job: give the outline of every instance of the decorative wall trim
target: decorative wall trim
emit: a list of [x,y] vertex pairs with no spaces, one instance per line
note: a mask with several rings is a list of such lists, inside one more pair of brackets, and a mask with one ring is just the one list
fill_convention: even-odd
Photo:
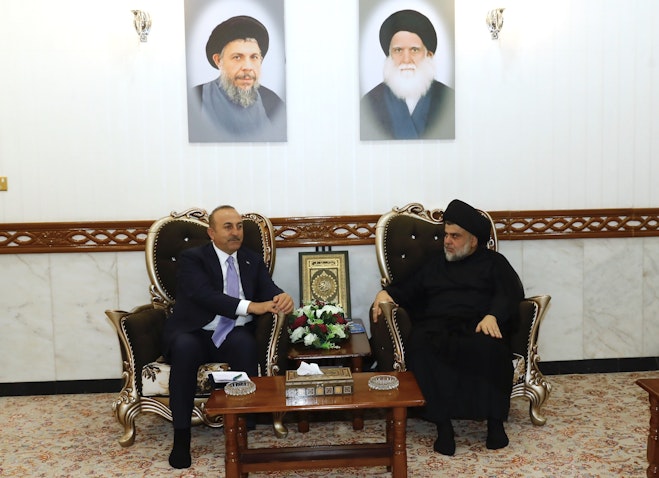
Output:
[[331,246],[368,245],[375,244],[375,227],[380,215],[361,215],[359,216],[329,216],[278,218],[271,219],[275,230],[275,238],[277,247]]
[[557,210],[548,210],[496,212],[490,213],[495,223],[500,240],[556,239],[641,237],[654,236],[659,236],[659,208],[645,208],[641,209]]
[[[501,240],[574,239],[640,237],[659,236],[659,208],[638,209],[500,211],[490,212]],[[0,224],[0,254],[82,252],[143,251],[147,233],[153,220],[121,221],[76,223],[72,222],[54,223],[14,223]],[[275,231],[276,244],[278,248],[295,247],[373,245],[375,236],[375,226],[380,215],[355,215],[351,216],[323,216],[280,218],[271,218]]]
[[21,253],[92,252],[121,251],[143,251],[148,230],[153,221],[117,221],[115,222],[98,222],[76,223],[71,222],[55,223],[16,223],[0,224],[0,253],[10,254]]

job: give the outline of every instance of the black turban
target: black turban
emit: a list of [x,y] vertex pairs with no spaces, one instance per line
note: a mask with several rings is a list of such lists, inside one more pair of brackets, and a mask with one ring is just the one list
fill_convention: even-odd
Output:
[[476,236],[480,245],[485,246],[489,240],[490,234],[491,224],[489,220],[477,210],[468,204],[458,199],[453,199],[449,204],[445,210],[443,216],[444,221],[456,224]]
[[428,18],[419,12],[412,10],[403,10],[392,14],[384,21],[381,27],[379,36],[381,46],[386,56],[389,56],[390,45],[392,37],[398,32],[405,31],[417,34],[421,39],[425,47],[434,54],[437,46],[437,38],[435,30],[432,24]]
[[232,41],[239,39],[254,38],[258,43],[262,57],[265,57],[269,46],[269,35],[264,25],[254,18],[247,16],[236,16],[229,19],[216,26],[210,35],[206,47],[206,54],[209,62],[214,68],[218,68],[212,58],[214,54],[219,54],[226,45]]

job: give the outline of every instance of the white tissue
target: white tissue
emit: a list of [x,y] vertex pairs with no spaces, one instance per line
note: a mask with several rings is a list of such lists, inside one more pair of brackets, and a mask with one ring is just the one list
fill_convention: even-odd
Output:
[[298,376],[309,375],[319,375],[323,374],[319,367],[315,362],[310,364],[302,361],[297,371]]

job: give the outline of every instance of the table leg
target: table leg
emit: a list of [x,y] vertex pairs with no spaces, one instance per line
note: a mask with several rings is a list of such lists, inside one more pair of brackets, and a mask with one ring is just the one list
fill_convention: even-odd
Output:
[[[394,421],[393,414],[393,410],[389,407],[385,412],[385,442],[390,446],[392,450],[394,450],[393,441],[394,441],[393,434],[393,425]],[[392,466],[387,466],[386,469],[388,472],[392,472]]]
[[298,412],[298,432],[302,433],[306,433],[310,430],[309,423],[309,415],[307,412],[301,411],[302,412]]
[[237,415],[233,414],[226,414],[224,418],[225,448],[225,469],[227,478],[240,478],[239,448],[239,421]]
[[649,465],[646,472],[647,478],[659,477],[659,455],[658,451],[659,431],[659,397],[653,394],[649,394],[650,408],[650,422],[649,433],[647,443],[647,457]]
[[[407,465],[406,442],[406,425],[407,409],[404,407],[397,407],[392,410],[392,425],[393,429],[391,433],[393,441],[392,474],[392,478],[407,478]],[[390,439],[388,430],[386,439]]]
[[[362,410],[355,410],[353,413],[353,430],[362,430],[364,427],[364,414]],[[357,373],[362,372],[363,364],[363,358],[359,356],[351,358],[351,369],[352,373]]]

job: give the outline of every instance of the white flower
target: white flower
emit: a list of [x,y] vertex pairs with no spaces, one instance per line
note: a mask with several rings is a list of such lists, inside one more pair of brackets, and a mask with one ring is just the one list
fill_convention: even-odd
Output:
[[344,313],[343,309],[339,306],[331,304],[325,304],[324,306],[316,311],[316,315],[319,319],[321,317],[323,313],[328,312],[333,315],[336,314],[342,314]]
[[[335,341],[346,339],[349,335],[349,332],[347,323],[339,324],[335,324],[336,316],[345,319],[345,312],[341,306],[337,304],[315,300],[301,306],[288,316],[289,326],[288,331],[291,342],[296,343],[303,342],[305,346],[310,346],[323,349],[334,348],[339,348]],[[300,320],[306,316],[306,326],[299,326],[295,329],[291,329],[295,322]],[[327,332],[318,332],[314,327],[323,323],[327,328]],[[316,333],[311,333],[312,328]]]
[[292,342],[296,342],[300,340],[308,331],[309,330],[305,327],[298,327],[291,333],[290,338]]
[[346,336],[344,327],[338,324],[329,324],[328,326],[328,330],[337,337],[342,338],[346,338]]
[[310,333],[304,337],[304,344],[307,346],[309,346],[313,344],[313,343],[317,338],[316,334]]

